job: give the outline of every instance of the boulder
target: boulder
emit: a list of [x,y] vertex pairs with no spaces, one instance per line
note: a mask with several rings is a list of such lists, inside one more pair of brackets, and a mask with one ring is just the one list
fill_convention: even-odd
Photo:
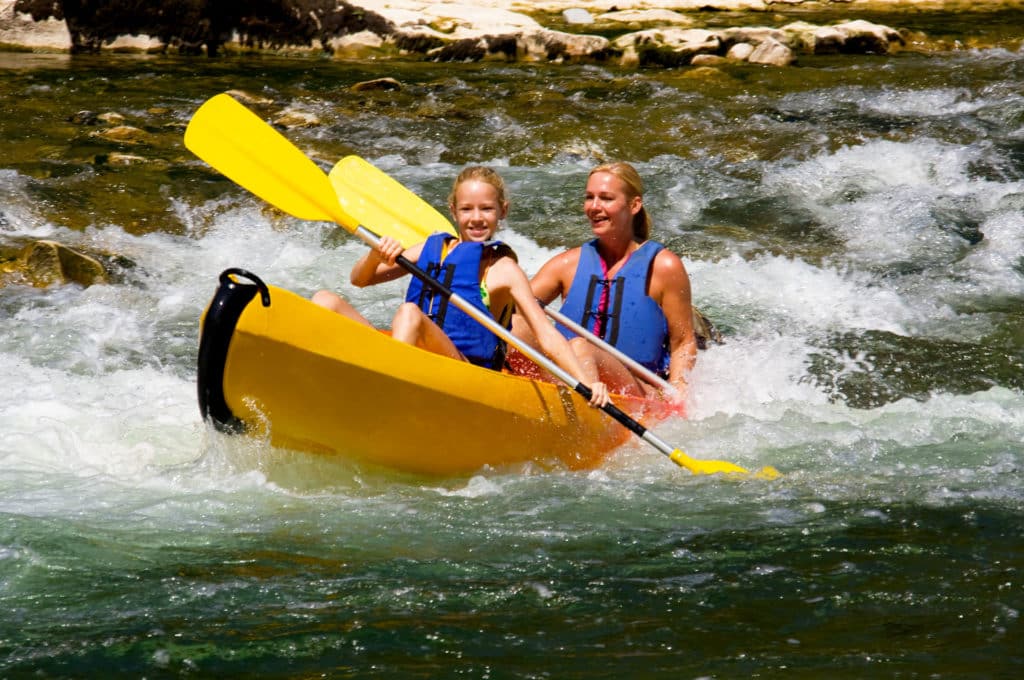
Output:
[[[697,55],[726,56],[731,47],[744,43],[757,47],[770,38],[797,54],[884,54],[905,43],[906,38],[892,28],[857,19],[826,27],[798,21],[784,27],[696,28],[710,10],[766,12],[779,5],[841,7],[868,11],[868,4],[939,9],[940,0],[819,0],[637,0],[622,2],[581,3],[570,0],[482,0],[475,2],[408,0],[268,0],[258,3],[218,3],[182,0],[142,3],[132,0],[98,0],[72,3],[49,0],[0,0],[0,41],[33,46],[26,30],[29,25],[67,27],[61,37],[48,47],[76,52],[97,52],[102,49],[173,50],[186,54],[255,50],[327,52],[343,58],[370,59],[398,55],[441,61],[519,60],[561,62],[602,62],[619,58],[621,65],[686,66]],[[541,25],[533,16],[559,15],[572,32],[557,31]],[[773,45],[763,48],[759,63],[785,63],[784,52]],[[634,30],[609,42],[604,36],[576,31],[618,32],[623,29]],[[987,0],[963,5],[994,7],[1014,4]],[[699,34],[685,35],[686,28]]]
[[562,15],[567,24],[590,24],[594,23],[594,18],[586,9],[576,8],[572,8],[563,10]]
[[722,46],[719,35],[715,32],[703,29],[672,28],[650,29],[627,34],[619,37],[611,44],[623,53],[623,64],[637,62],[640,66],[649,66],[653,65],[670,67],[681,66],[690,64],[694,56],[700,54],[716,54]]
[[55,241],[49,240],[39,240],[29,243],[22,251],[20,257],[21,265],[27,279],[37,286],[74,283],[87,287],[97,283],[104,283],[108,281],[107,271],[98,260]]
[[774,66],[787,66],[791,64],[796,60],[796,56],[789,47],[773,38],[769,37],[756,46],[747,59],[749,63]]

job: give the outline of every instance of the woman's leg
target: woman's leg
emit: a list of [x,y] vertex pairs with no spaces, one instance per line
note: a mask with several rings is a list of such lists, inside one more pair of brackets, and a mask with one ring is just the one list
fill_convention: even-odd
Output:
[[647,394],[641,381],[632,374],[624,364],[608,352],[594,345],[584,338],[580,337],[574,337],[569,342],[570,346],[576,354],[580,362],[584,363],[592,361],[596,366],[600,379],[608,388],[609,392],[634,396],[643,397]]

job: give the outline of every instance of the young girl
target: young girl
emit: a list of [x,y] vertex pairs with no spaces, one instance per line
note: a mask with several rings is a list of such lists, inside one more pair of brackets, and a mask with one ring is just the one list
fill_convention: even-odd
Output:
[[[608,402],[608,389],[598,378],[597,366],[590,357],[577,358],[564,337],[548,322],[531,289],[529,280],[516,261],[515,255],[507,245],[492,240],[509,207],[502,178],[490,168],[472,166],[463,170],[455,180],[449,199],[449,206],[460,236],[437,233],[407,250],[395,239],[386,236],[353,266],[350,279],[353,284],[362,287],[396,279],[408,272],[395,261],[401,254],[505,327],[510,329],[513,310],[529,326],[541,351],[570,374],[582,380],[592,391],[591,405],[602,406]],[[391,328],[393,338],[445,356],[500,370],[504,362],[505,345],[503,341],[419,280],[413,279],[404,302],[397,310]],[[322,290],[313,295],[313,302],[367,325],[371,324],[348,303],[334,292]]]

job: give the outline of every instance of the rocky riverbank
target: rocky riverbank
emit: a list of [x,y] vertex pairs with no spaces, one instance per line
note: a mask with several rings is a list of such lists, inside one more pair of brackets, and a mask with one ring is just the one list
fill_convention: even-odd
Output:
[[[185,0],[167,0],[145,7],[123,0],[73,4],[49,0],[0,0],[0,48],[84,53],[105,51],[170,52],[211,55],[252,51],[294,54],[329,54],[340,59],[427,59],[435,61],[485,61],[592,62],[626,66],[669,67],[739,61],[779,66],[794,64],[802,54],[886,54],[905,49],[949,49],[948,41],[916,31],[859,18],[882,14],[896,18],[922,12],[1024,12],[1024,0],[817,0],[604,0],[599,2],[490,0],[468,3],[409,0],[280,0],[262,4],[260,10]],[[1009,38],[1011,48],[1020,48],[1020,35]]]

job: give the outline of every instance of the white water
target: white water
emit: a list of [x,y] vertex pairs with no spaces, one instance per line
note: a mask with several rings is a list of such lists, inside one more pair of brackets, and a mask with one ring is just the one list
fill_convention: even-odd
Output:
[[[878,494],[888,498],[958,495],[1020,499],[1020,488],[1006,482],[1006,473],[1019,467],[1024,433],[1024,395],[999,387],[972,394],[936,394],[923,402],[907,399],[864,411],[833,402],[806,374],[814,339],[826,333],[875,329],[902,335],[911,331],[940,334],[958,316],[949,303],[999,294],[1021,295],[1024,274],[1010,265],[1022,250],[1024,219],[1019,211],[999,209],[1000,201],[1022,189],[1020,182],[982,182],[969,177],[967,163],[981,151],[934,143],[878,142],[780,166],[770,176],[769,191],[780,187],[835,227],[849,245],[845,261],[816,263],[772,254],[688,262],[696,302],[732,329],[725,344],[702,353],[692,379],[691,419],[664,423],[657,433],[696,457],[728,459],[750,467],[772,464],[785,472],[790,485],[807,485],[812,494],[833,498]],[[126,284],[38,289],[15,286],[0,291],[5,319],[0,334],[0,354],[5,376],[0,408],[3,509],[45,513],[90,500],[68,497],[52,478],[91,479],[108,494],[188,493],[191,489],[252,484],[279,487],[260,473],[270,456],[255,443],[248,464],[225,454],[225,443],[199,420],[193,372],[200,314],[224,267],[244,267],[270,282],[308,295],[323,285],[341,291],[378,323],[386,323],[403,283],[356,291],[347,282],[347,272],[365,246],[337,235],[331,226],[278,217],[247,197],[238,205],[177,206],[188,227],[188,234],[133,236],[106,224],[79,233],[38,222],[25,195],[18,196],[19,177],[4,174],[10,235],[53,239],[122,254],[137,263]],[[924,274],[918,281],[874,275],[870,267],[895,260],[929,262],[957,247],[926,216],[913,220],[915,201],[926,207],[939,195],[956,194],[985,207],[984,240],[947,278]],[[635,443],[596,474],[635,480],[683,474],[655,452]],[[552,253],[513,230],[504,233],[530,272]],[[835,195],[851,183],[865,185],[865,199],[837,208]],[[899,205],[901,230],[879,228]],[[870,368],[868,356],[847,356],[850,369]],[[653,202],[687,201],[684,196],[654,196]],[[479,481],[451,481],[470,492]],[[433,167],[429,171],[453,175],[457,168]],[[402,179],[412,184],[416,176],[410,169]],[[884,158],[883,172],[870,172]]]

